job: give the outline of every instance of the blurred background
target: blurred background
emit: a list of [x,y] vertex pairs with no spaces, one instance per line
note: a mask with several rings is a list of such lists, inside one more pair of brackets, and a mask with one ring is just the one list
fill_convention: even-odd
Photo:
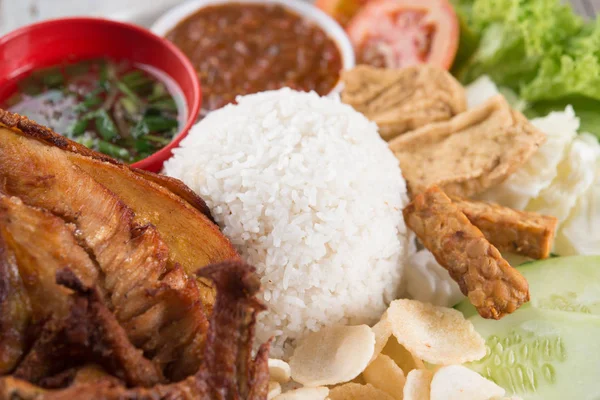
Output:
[[[74,15],[90,15],[107,17],[134,22],[144,25],[150,25],[158,15],[170,7],[185,0],[0,0],[0,36],[16,28],[39,20]],[[591,16],[600,11],[600,0],[570,0],[576,11],[585,16]]]
[[151,23],[153,18],[173,5],[183,2],[183,0],[0,0],[0,36],[16,28],[39,20],[77,15],[90,15],[108,17],[125,20],[132,20],[139,23]]

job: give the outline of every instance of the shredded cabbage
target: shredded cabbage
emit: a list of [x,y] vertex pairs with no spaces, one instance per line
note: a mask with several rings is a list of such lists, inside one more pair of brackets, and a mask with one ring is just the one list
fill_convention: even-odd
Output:
[[526,208],[528,210],[557,217],[560,222],[565,221],[579,198],[590,188],[596,177],[596,166],[600,153],[600,146],[597,139],[589,134],[579,134],[572,142],[566,157],[558,164],[558,172],[551,184],[540,192],[539,196],[530,201]]
[[559,231],[555,243],[555,252],[562,256],[581,254],[582,255],[600,255],[600,157],[598,157],[595,170],[595,178],[594,182],[591,186],[578,200],[568,219],[565,222]]
[[465,87],[466,92],[467,104],[469,109],[480,105],[490,98],[500,93],[495,83],[491,80],[489,76],[484,75]]
[[533,119],[531,123],[545,133],[547,138],[545,142],[526,164],[521,167],[501,184],[494,187],[481,195],[482,199],[498,203],[516,209],[524,209],[530,201],[540,195],[543,190],[549,187],[558,174],[558,165],[564,157],[569,146],[576,136],[579,125],[579,120],[576,116],[572,107],[568,106],[563,112],[553,112],[545,117]]
[[447,270],[438,264],[432,253],[425,249],[417,252],[409,257],[405,273],[407,295],[412,298],[419,301],[426,302],[439,306],[453,307],[465,298],[458,285],[450,276]]

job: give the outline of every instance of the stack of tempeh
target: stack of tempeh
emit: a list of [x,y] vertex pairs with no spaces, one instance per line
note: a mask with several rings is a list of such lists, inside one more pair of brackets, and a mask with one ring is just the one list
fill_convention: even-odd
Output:
[[439,264],[446,268],[484,318],[498,318],[513,311],[529,299],[528,285],[524,278],[503,259],[500,252],[514,253],[535,259],[549,257],[558,222],[556,218],[512,209],[469,199],[502,182],[528,160],[545,140],[545,135],[534,127],[521,113],[512,109],[504,98],[498,95],[477,107],[467,110],[464,90],[450,74],[432,67],[412,67],[399,70],[382,70],[364,65],[344,73],[345,91],[341,98],[378,124],[384,138],[398,159],[413,201],[404,211],[405,222],[417,235],[424,246],[433,253]]

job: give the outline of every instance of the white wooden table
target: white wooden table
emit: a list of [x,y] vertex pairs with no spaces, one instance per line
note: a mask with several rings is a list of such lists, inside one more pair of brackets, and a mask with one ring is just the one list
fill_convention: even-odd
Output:
[[[0,0],[0,36],[18,27],[34,22],[45,19],[79,15],[116,16],[126,20],[134,12],[138,21],[150,24],[157,13],[185,0]],[[583,15],[591,15],[600,12],[600,0],[569,0],[576,11]]]
[[143,11],[140,15],[139,10],[145,10],[150,15],[156,15],[156,10],[164,10],[184,0],[0,0],[0,36],[18,27],[45,19],[73,16],[89,15],[100,16],[121,16],[125,18],[134,11],[138,17],[143,19]]

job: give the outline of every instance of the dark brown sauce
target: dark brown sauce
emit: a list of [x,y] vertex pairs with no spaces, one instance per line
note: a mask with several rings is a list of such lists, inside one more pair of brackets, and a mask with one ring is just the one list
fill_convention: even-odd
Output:
[[236,96],[285,87],[306,91],[315,91],[321,95],[327,94],[337,84],[342,66],[341,54],[336,44],[320,27],[279,5],[270,5],[229,3],[204,8],[180,23],[166,36],[191,59],[201,80],[203,96],[203,108],[205,112],[219,108],[234,101]]

